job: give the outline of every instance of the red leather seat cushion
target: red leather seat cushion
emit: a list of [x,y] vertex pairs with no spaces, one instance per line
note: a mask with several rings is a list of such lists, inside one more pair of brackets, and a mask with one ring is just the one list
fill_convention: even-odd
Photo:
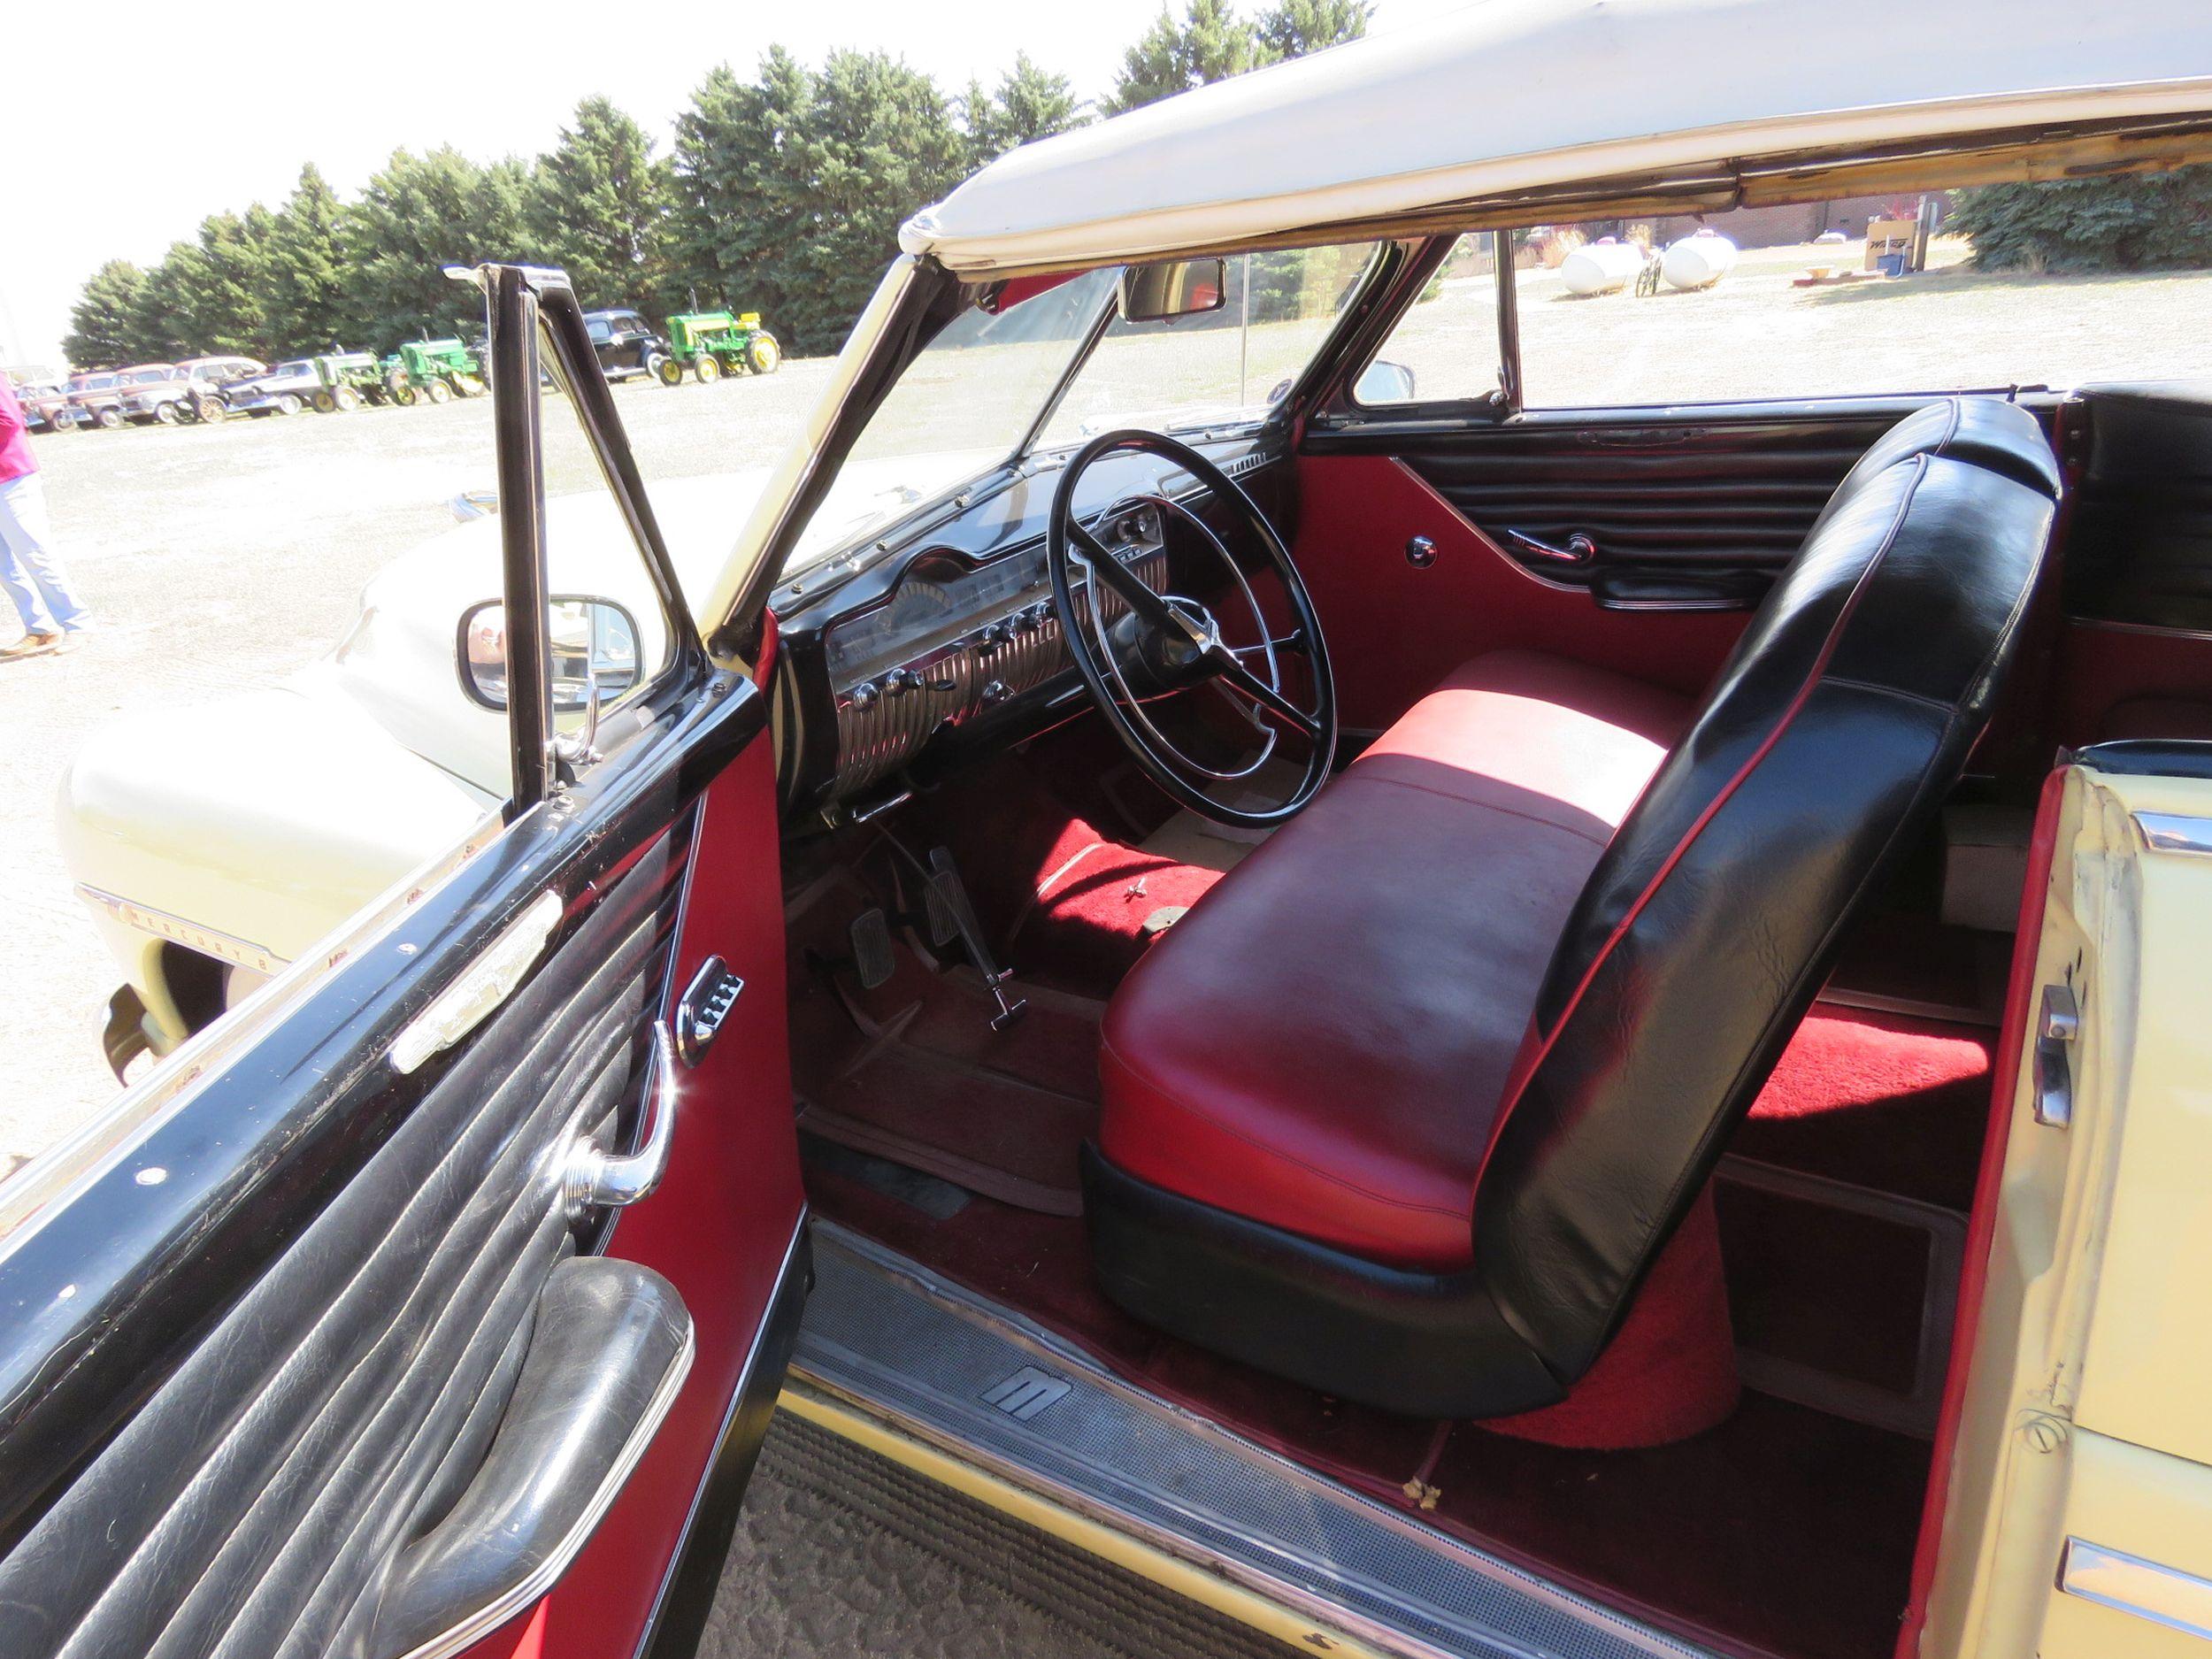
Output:
[[1592,866],[1692,712],[1685,699],[1598,669],[1530,652],[1478,657],[1420,703],[1325,788],[1308,809],[1219,882],[1124,980],[1102,1033],[1101,1150],[1126,1173],[1204,1202],[1387,1264],[1447,1271],[1471,1261],[1471,1190],[1498,1102],[1556,938]]

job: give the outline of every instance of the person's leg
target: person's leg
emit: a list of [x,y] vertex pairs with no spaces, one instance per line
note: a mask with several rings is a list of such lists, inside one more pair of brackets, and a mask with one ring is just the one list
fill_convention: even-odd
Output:
[[42,483],[36,472],[0,483],[0,521],[12,520],[17,558],[37,587],[45,609],[62,632],[79,632],[89,623],[89,613],[76,595],[50,545],[49,526]]
[[13,498],[6,485],[0,485],[0,587],[4,587],[16,609],[27,637],[57,634],[61,631],[22,559],[22,552],[31,545],[31,538],[15,516]]

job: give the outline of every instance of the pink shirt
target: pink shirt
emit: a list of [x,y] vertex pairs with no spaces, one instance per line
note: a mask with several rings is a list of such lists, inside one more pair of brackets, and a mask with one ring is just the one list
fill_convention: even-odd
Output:
[[0,374],[0,482],[6,482],[38,471],[38,464],[31,450],[24,413],[11,380]]

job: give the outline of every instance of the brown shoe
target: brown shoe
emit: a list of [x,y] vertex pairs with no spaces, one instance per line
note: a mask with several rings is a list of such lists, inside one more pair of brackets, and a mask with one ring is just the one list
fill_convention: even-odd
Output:
[[12,660],[56,652],[65,648],[65,634],[58,633],[28,633],[12,644],[0,649],[0,660]]

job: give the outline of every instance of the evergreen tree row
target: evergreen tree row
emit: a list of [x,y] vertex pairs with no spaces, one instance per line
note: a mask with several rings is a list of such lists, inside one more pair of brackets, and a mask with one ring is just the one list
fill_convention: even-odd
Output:
[[[81,368],[231,352],[270,359],[340,347],[383,350],[421,332],[449,333],[473,309],[441,268],[497,258],[564,266],[588,307],[634,306],[650,314],[725,306],[760,311],[794,354],[833,351],[874,288],[903,219],[1004,150],[1092,119],[1067,81],[1020,55],[996,84],[949,96],[930,78],[882,51],[838,50],[814,69],[772,46],[749,80],[720,65],[698,86],[664,156],[636,121],[601,96],[583,100],[548,154],[480,163],[446,145],[421,153],[399,149],[352,201],[342,199],[311,162],[280,207],[213,213],[149,271],[119,258],[102,265],[84,284],[63,346]],[[1369,0],[1280,0],[1248,19],[1221,0],[1188,0],[1180,17],[1166,10],[1127,53],[1101,112],[1111,114],[1364,33]]]

